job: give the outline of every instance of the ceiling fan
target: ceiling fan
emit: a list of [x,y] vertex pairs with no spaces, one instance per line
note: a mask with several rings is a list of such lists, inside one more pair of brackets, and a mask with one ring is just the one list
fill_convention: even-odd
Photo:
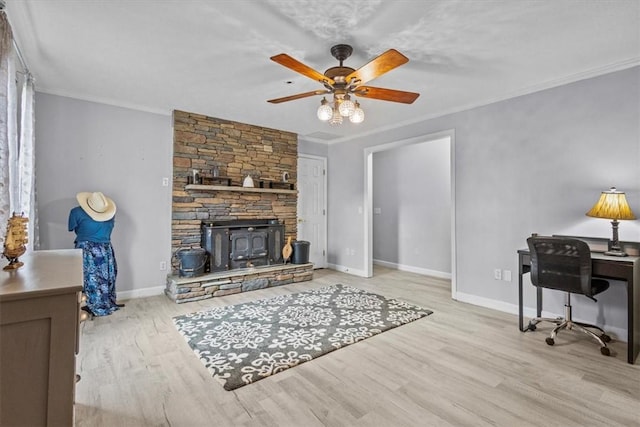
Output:
[[[419,97],[418,93],[368,86],[364,84],[401,65],[406,63],[410,60],[395,49],[389,49],[357,70],[343,65],[343,61],[352,54],[353,48],[346,44],[339,44],[331,47],[331,55],[339,61],[339,66],[335,66],[328,69],[323,74],[304,64],[284,53],[271,57],[270,59],[301,74],[321,83],[325,88],[312,91],[275,99],[268,100],[268,102],[276,104],[317,95],[333,94],[335,105],[350,99],[350,94],[360,97],[411,104]],[[323,98],[323,105],[327,102]]]

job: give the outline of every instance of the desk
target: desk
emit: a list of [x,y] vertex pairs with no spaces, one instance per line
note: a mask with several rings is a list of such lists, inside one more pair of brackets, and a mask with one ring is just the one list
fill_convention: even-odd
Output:
[[[620,257],[607,256],[601,253],[592,252],[592,275],[610,279],[625,281],[627,290],[627,328],[628,332],[627,343],[627,362],[633,365],[640,350],[640,257],[636,256]],[[523,275],[530,272],[530,253],[528,249],[522,249],[518,251],[519,261],[519,282],[518,286],[519,324],[520,331],[525,332],[529,329],[524,327],[523,306]],[[537,316],[541,317],[542,307],[542,288],[537,288],[537,302],[536,306]]]

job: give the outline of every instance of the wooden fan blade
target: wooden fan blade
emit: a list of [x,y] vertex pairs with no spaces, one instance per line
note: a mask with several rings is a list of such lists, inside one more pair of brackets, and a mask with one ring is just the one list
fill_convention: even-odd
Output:
[[358,69],[347,75],[345,79],[346,83],[350,83],[353,78],[359,80],[359,84],[363,84],[378,77],[387,72],[395,68],[408,62],[410,60],[395,49],[390,49],[377,57]]
[[408,92],[390,89],[380,88],[368,86],[359,86],[354,93],[354,94],[359,97],[383,100],[409,104],[413,103],[420,95],[419,93]]
[[273,103],[275,104],[289,101],[308,97],[316,95],[320,95],[330,93],[328,90],[317,90],[315,91],[307,92],[289,96],[275,99],[268,100],[267,102]]
[[325,81],[331,85],[335,84],[334,80],[317,71],[293,58],[286,54],[282,53],[283,54],[276,55],[270,58],[272,60],[284,66],[310,78],[321,83]]

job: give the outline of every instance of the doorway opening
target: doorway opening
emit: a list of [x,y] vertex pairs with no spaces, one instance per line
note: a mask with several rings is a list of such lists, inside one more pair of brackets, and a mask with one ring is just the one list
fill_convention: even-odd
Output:
[[[365,149],[364,156],[365,190],[364,213],[364,255],[365,277],[373,277],[373,220],[374,208],[373,204],[374,184],[374,159],[374,153],[378,153],[399,148],[421,143],[433,142],[439,144],[447,144],[449,149],[450,199],[450,235],[451,285],[452,299],[456,297],[456,244],[455,199],[455,134],[453,130],[449,130],[432,134],[402,140]],[[421,197],[417,193],[415,197]]]

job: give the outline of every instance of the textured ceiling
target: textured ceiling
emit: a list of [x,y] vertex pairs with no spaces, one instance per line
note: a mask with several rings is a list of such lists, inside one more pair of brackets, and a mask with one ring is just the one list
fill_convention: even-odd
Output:
[[[307,140],[334,142],[459,110],[640,64],[640,2],[636,0],[413,0],[284,1],[272,0],[200,1],[184,0],[6,0],[6,8],[17,42],[41,92],[164,113],[177,109],[295,132]],[[269,57],[284,52],[322,73],[338,63],[329,53],[332,44],[351,43],[355,52],[344,63],[356,69],[391,47],[403,52],[411,61],[371,82],[372,86],[418,92],[422,95],[411,105],[360,98],[366,116],[364,124],[347,123],[335,128],[317,120],[315,112],[322,97],[312,97],[273,105],[265,100],[323,88],[320,84],[271,61]]]

